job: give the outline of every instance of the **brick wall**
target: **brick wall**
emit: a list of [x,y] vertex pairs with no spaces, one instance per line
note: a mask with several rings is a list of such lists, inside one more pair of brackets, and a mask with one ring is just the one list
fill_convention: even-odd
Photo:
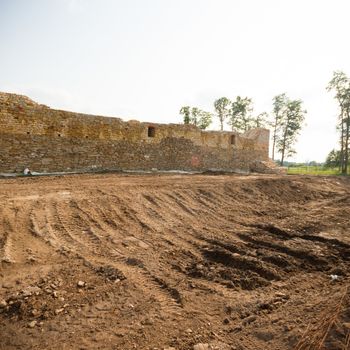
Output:
[[190,125],[143,123],[136,121],[125,122],[118,118],[94,116],[51,109],[46,106],[35,103],[25,96],[4,93],[0,93],[0,173],[21,172],[27,165],[32,171],[42,172],[65,171],[82,171],[110,169],[125,170],[176,170],[199,171],[208,170],[249,171],[255,162],[268,160],[269,131],[265,129],[254,129],[242,135],[234,132],[203,131]]

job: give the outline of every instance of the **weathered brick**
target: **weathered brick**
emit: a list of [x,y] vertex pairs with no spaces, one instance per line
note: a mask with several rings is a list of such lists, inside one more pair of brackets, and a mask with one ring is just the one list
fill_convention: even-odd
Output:
[[[159,124],[134,121],[125,122],[118,118],[95,116],[52,109],[36,103],[24,96],[14,94],[0,93],[0,172],[22,172],[27,165],[36,172],[65,171],[118,170],[174,170],[197,171],[213,170],[236,171],[249,171],[255,162],[268,161],[269,131],[265,129],[253,129],[244,134],[240,134],[233,132],[203,131],[192,125],[170,124]],[[149,137],[149,127],[154,128],[154,137]]]

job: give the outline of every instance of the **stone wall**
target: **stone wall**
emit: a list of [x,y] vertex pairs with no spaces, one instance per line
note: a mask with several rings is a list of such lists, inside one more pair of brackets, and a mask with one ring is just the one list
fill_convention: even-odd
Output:
[[174,170],[197,171],[214,170],[237,171],[250,171],[255,162],[268,160],[269,131],[265,129],[254,129],[244,134],[232,132],[202,131],[195,126],[187,125],[146,123],[135,121],[125,122],[118,118],[95,116],[52,109],[36,103],[24,96],[4,93],[0,93],[0,173],[22,172],[25,167],[37,172],[112,170]]

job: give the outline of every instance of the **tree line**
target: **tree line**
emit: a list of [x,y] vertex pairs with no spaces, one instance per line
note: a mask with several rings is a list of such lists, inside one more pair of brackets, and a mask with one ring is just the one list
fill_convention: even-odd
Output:
[[232,100],[226,97],[222,97],[214,101],[214,113],[210,112],[204,111],[196,107],[184,106],[180,109],[180,114],[182,115],[184,124],[192,124],[204,130],[209,127],[215,117],[219,120],[221,132],[226,122],[232,131],[241,132],[245,132],[253,128],[266,127],[272,128],[272,159],[275,160],[275,153],[279,153],[281,158],[281,165],[283,165],[285,158],[295,153],[294,146],[304,122],[306,111],[302,106],[302,101],[290,99],[285,93],[283,93],[274,97],[272,101],[272,111],[270,115],[265,111],[257,115],[253,113],[253,102],[251,98],[238,96]]
[[335,93],[334,97],[338,103],[339,111],[337,118],[336,127],[339,134],[339,140],[340,150],[332,150],[329,154],[326,160],[326,165],[331,166],[338,166],[342,174],[347,174],[349,165],[349,150],[350,128],[350,79],[343,71],[335,71],[332,78],[327,86],[327,90]]

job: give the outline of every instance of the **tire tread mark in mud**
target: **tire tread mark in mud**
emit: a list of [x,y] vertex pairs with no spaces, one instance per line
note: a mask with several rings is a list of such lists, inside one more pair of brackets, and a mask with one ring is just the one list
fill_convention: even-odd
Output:
[[[106,241],[109,241],[116,236],[110,234],[111,230],[110,226],[104,223],[103,218],[104,217],[100,218],[100,213],[95,213],[97,214],[96,218],[92,216],[94,215],[89,211],[89,207],[86,202],[86,207],[83,208],[78,202],[73,202],[72,208],[76,210],[74,215],[72,217],[73,222],[75,222],[74,228],[83,226],[81,224],[85,227],[79,235],[79,238],[81,238],[84,245],[92,246],[93,247],[92,251],[96,254],[100,256],[105,255],[110,255],[114,258],[116,257],[116,253],[120,256],[120,252],[110,246]],[[113,230],[111,231],[114,233],[117,231]],[[94,208],[91,209],[95,210]]]
[[128,221],[129,219],[129,224],[131,224],[135,226],[135,228],[141,228],[141,230],[144,230],[151,231],[151,228],[143,221],[137,216],[138,212],[132,208],[130,207],[130,203],[132,203],[132,199],[127,203],[121,200],[120,203],[120,208],[127,219]]
[[65,214],[61,210],[57,202],[53,202],[53,208],[54,210],[53,217],[55,221],[55,232],[60,234],[64,242],[69,244],[76,250],[80,250],[82,247],[87,248],[91,251],[95,253],[96,245],[94,243],[92,248],[91,246],[91,242],[86,242],[82,236],[83,235],[77,235],[72,232],[77,231],[75,226],[72,231],[69,227],[71,225],[65,218]]
[[184,212],[190,215],[191,216],[195,216],[196,214],[185,204],[178,198],[177,199],[176,194],[168,193],[165,194],[175,203],[173,204],[175,204],[181,208],[183,212]]
[[241,255],[249,255],[249,251],[245,248],[247,247],[239,247],[230,243],[228,243],[222,240],[220,241],[215,239],[207,238],[201,235],[197,235],[198,238],[206,242],[211,244],[211,245],[220,247],[225,249],[232,253],[237,253]]
[[262,224],[254,224],[256,225],[251,225],[249,226],[257,228],[263,231],[273,235],[275,237],[282,240],[289,240],[294,238],[296,237],[292,234],[271,224],[264,225]]
[[161,205],[159,212],[164,221],[164,223],[167,223],[167,227],[169,227],[170,222],[172,226],[176,226],[183,225],[183,217],[180,211],[174,206],[173,199],[168,197],[166,193],[161,193],[163,192],[159,193],[157,198]]
[[182,311],[182,299],[180,294],[176,288],[170,286],[166,281],[150,272],[143,264],[142,262],[137,259],[133,263],[133,259],[125,257],[119,261],[124,263],[124,267],[120,266],[120,270],[127,276],[130,281],[142,286],[146,293],[158,301],[163,311],[169,314],[177,315],[181,315]]
[[[82,215],[77,214],[81,219],[81,221],[86,222],[87,225],[91,225],[91,223],[98,229],[102,231],[103,229],[99,221],[94,218],[93,216],[87,209],[89,205],[89,202],[84,202],[84,208],[80,205],[78,201],[71,201],[70,206],[73,209],[75,209],[81,212]],[[96,238],[99,239],[99,238],[96,234]]]
[[3,220],[3,235],[1,235],[0,244],[1,244],[0,249],[0,261],[2,260],[7,261],[11,261],[11,256],[12,236],[13,228],[8,218],[4,217]]
[[328,238],[323,237],[315,234],[313,235],[301,233],[295,233],[297,234],[290,233],[271,224],[267,225],[263,225],[257,224],[259,225],[252,225],[252,226],[262,230],[271,234],[275,237],[279,239],[284,240],[300,239],[309,241],[318,242],[325,244],[329,249],[333,250],[337,250],[339,254],[341,254],[342,258],[346,259],[350,259],[350,245],[344,242],[339,241],[338,239]]
[[328,265],[327,261],[312,254],[307,251],[303,250],[298,250],[290,248],[286,246],[275,243],[270,242],[266,240],[262,240],[253,238],[245,234],[237,234],[241,239],[247,242],[248,246],[255,249],[260,249],[263,247],[267,248],[270,250],[279,252],[293,257],[311,265],[317,270],[324,270]]
[[99,221],[93,217],[87,209],[87,204],[89,203],[84,203],[85,207],[84,208],[76,201],[70,203],[71,204],[70,208],[75,209],[75,213],[72,215],[73,221],[77,221],[78,227],[82,224],[85,226],[84,230],[84,234],[87,234],[92,242],[98,246],[101,242],[101,238],[95,231],[97,230],[101,232],[105,232],[104,231]]
[[148,194],[143,193],[142,196],[143,194],[144,199],[145,199],[150,203],[158,208],[160,208],[160,206],[154,198],[155,197]]
[[239,256],[235,256],[231,254],[223,249],[207,249],[203,251],[203,255],[208,259],[215,262],[222,264],[228,267],[243,271],[251,271],[257,274],[264,279],[269,281],[274,280],[280,280],[280,275],[274,271],[264,266],[259,260],[251,258],[247,258]]

